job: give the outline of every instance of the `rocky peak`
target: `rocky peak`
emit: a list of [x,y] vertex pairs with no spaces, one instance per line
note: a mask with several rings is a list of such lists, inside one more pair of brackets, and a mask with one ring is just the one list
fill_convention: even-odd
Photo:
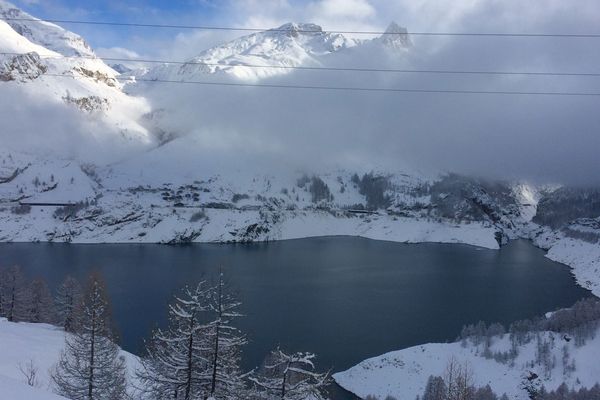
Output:
[[379,39],[380,42],[389,47],[397,49],[405,49],[411,47],[412,43],[410,37],[406,28],[401,26],[394,22],[391,22],[383,35]]

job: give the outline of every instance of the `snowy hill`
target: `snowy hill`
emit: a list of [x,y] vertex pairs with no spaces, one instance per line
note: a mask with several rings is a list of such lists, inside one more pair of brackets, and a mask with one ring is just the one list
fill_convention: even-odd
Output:
[[[0,318],[0,366],[0,398],[14,400],[60,400],[65,398],[52,393],[50,377],[50,370],[58,360],[61,351],[65,344],[65,333],[62,329],[46,324],[20,323],[9,322],[4,318]],[[25,368],[30,361],[37,368],[36,383],[35,387],[28,386],[26,379],[19,367]],[[134,376],[134,371],[138,364],[138,358],[130,353],[122,352],[126,360],[130,377]]]
[[423,394],[429,376],[445,377],[450,361],[464,369],[475,387],[489,386],[499,396],[506,393],[511,400],[529,400],[528,390],[540,391],[542,387],[547,391],[554,391],[563,383],[571,389],[591,388],[600,382],[600,322],[600,305],[594,298],[578,302],[571,308],[549,313],[543,319],[521,321],[510,326],[508,334],[501,325],[495,324],[488,326],[482,323],[466,327],[461,335],[461,340],[453,343],[431,343],[392,352],[366,360],[346,371],[334,374],[334,378],[341,386],[363,398],[370,395],[382,400],[389,396],[401,399],[414,399]]

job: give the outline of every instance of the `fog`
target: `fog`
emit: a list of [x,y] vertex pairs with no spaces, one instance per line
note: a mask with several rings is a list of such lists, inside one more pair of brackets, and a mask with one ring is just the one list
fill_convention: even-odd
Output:
[[[501,179],[520,179],[577,184],[599,183],[600,116],[597,111],[600,97],[472,94],[383,93],[289,89],[208,86],[152,83],[147,85],[146,94],[155,108],[166,110],[164,123],[167,130],[182,135],[195,135],[202,147],[195,150],[209,157],[216,147],[221,155],[230,147],[232,160],[240,153],[272,158],[284,164],[309,168],[336,167],[397,170],[408,168],[448,171]],[[414,47],[407,52],[371,45],[332,55],[322,59],[324,66],[382,68],[518,71],[594,71],[587,66],[598,65],[600,53],[593,51],[597,44],[594,39],[579,41],[560,39],[458,38],[441,44],[433,40],[414,40]],[[315,71],[295,71],[283,76],[262,80],[260,84],[456,90],[559,92],[600,92],[600,78],[413,74]],[[204,82],[240,82],[223,74],[202,77]]]
[[27,90],[26,86],[20,84],[2,83],[0,95],[0,108],[3,118],[0,136],[1,150],[6,151],[16,151],[51,157],[57,157],[102,164],[118,161],[129,155],[137,153],[148,147],[148,143],[143,143],[125,138],[115,127],[107,124],[101,115],[90,115],[83,113],[75,107],[40,95],[34,90]]

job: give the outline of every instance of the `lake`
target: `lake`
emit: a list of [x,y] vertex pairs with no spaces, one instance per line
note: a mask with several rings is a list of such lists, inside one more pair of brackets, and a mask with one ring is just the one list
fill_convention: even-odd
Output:
[[[84,245],[47,243],[0,243],[0,266],[20,264],[29,278],[43,277],[54,290],[68,273],[83,280],[92,269],[101,272],[107,284],[123,349],[140,354],[143,340],[154,326],[166,324],[166,304],[180,288],[214,276],[222,265],[226,277],[243,303],[241,310],[246,316],[236,325],[248,335],[250,342],[244,349],[243,366],[248,369],[260,364],[267,352],[279,345],[290,351],[309,351],[317,353],[320,369],[344,370],[365,359],[386,352],[428,342],[454,341],[464,324],[480,321],[507,323],[571,305],[591,293],[576,285],[567,267],[545,258],[543,251],[522,240],[512,242],[498,251],[463,245],[439,244],[405,244],[347,237],[327,237],[254,244],[198,244],[177,246],[117,244]],[[352,398],[337,389],[335,399]]]

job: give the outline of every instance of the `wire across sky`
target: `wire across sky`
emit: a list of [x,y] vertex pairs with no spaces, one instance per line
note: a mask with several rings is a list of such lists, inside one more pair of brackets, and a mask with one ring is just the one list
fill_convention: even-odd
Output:
[[[600,72],[529,71],[499,71],[432,69],[405,69],[383,68],[314,66],[264,65],[245,63],[226,64],[192,60],[188,61],[99,57],[103,60],[113,62],[131,62],[153,64],[180,65],[193,65],[228,68],[235,67],[313,71],[337,71],[373,73],[467,75],[509,76],[513,75],[530,76],[574,77],[600,77]],[[562,91],[532,91],[445,89],[373,87],[362,87],[307,85],[208,81],[159,79],[137,77],[136,82],[174,84],[184,84],[209,86],[267,88],[306,90],[394,93],[505,95],[534,96],[600,97],[600,92]],[[535,38],[568,38],[581,39],[600,38],[600,34],[590,33],[549,33],[463,32],[388,32],[348,30],[344,31],[326,31],[329,33],[379,35],[459,36]],[[20,22],[47,22],[61,24],[105,25],[129,27],[162,28],[257,32],[261,31],[282,32],[289,32],[289,29],[269,29],[216,26],[171,25],[104,21],[63,20],[59,19],[14,18],[6,17],[0,20]],[[76,55],[78,56],[42,56],[41,58],[49,59],[54,58],[95,59],[91,56]],[[72,75],[47,73],[43,75],[64,78],[74,78]],[[325,33],[320,30],[307,30],[297,29],[297,33]],[[26,53],[0,52],[0,55],[20,56]],[[115,78],[120,81],[131,81],[131,77],[125,75]]]
[[[504,32],[411,32],[405,33],[381,31],[337,30],[329,30],[325,31],[317,30],[305,30],[299,29],[294,32],[301,33],[328,33],[345,34],[368,35],[402,35],[407,34],[413,36],[439,36],[490,37],[555,38],[600,38],[600,33],[530,33],[522,32],[518,33]],[[243,27],[215,26],[193,25],[182,25],[160,24],[120,22],[112,21],[93,21],[54,19],[17,18],[5,17],[0,19],[6,21],[38,22],[42,21],[59,24],[101,25],[110,26],[173,29],[189,29],[202,30],[225,31],[260,32],[264,31],[279,32],[289,32],[288,29],[253,28]]]

